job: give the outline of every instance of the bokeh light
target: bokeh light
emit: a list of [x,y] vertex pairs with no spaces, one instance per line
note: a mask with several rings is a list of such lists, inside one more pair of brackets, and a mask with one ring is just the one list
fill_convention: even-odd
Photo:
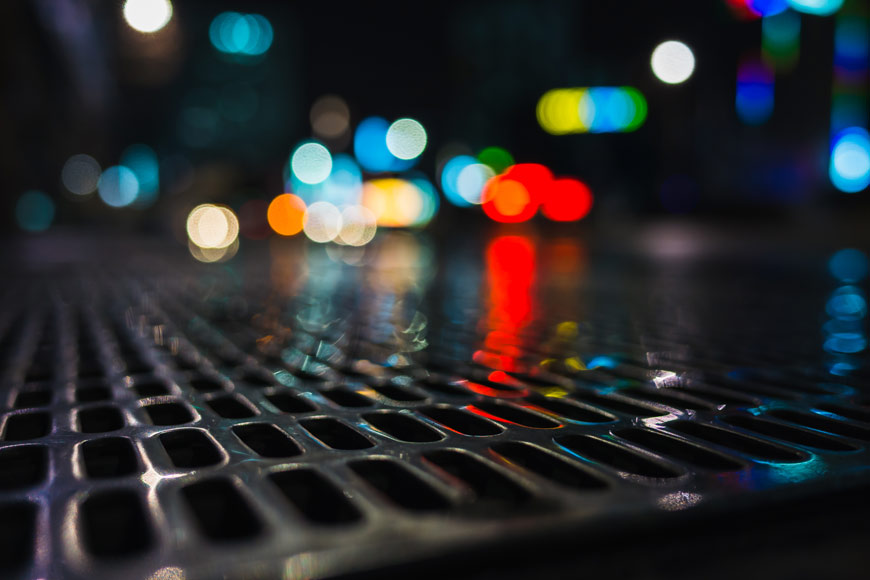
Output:
[[463,199],[470,204],[478,205],[483,203],[483,193],[484,187],[489,180],[495,176],[495,172],[487,165],[480,163],[474,162],[462,168],[456,178],[456,193]]
[[348,105],[341,97],[334,95],[324,95],[316,100],[313,104],[310,111],[310,120],[313,132],[316,136],[326,139],[337,139],[346,134],[350,126],[350,113]]
[[844,130],[834,137],[831,149],[829,169],[829,177],[836,188],[846,193],[855,193],[866,189],[870,183],[870,136],[864,128],[853,127]]
[[225,54],[247,56],[258,56],[266,53],[273,43],[273,30],[269,21],[260,14],[243,14],[235,12],[223,12],[214,18],[209,28],[209,38],[213,46],[219,51]]
[[676,84],[683,83],[691,77],[695,67],[695,58],[693,53],[687,45],[679,41],[671,40],[660,43],[653,51],[650,62],[653,72],[658,79],[667,84]]
[[293,175],[301,182],[307,184],[317,184],[326,180],[330,175],[332,168],[332,158],[328,149],[320,143],[314,142],[307,142],[297,147],[291,157],[291,167]]
[[159,189],[159,165],[156,153],[151,147],[143,144],[135,144],[126,148],[122,154],[121,165],[133,172],[138,182],[139,188],[136,198],[132,205],[141,208],[147,207],[154,203],[157,197]]
[[589,187],[580,180],[572,178],[554,179],[546,190],[541,207],[541,211],[544,216],[553,221],[568,222],[582,220],[590,211],[593,204],[593,196]]
[[386,145],[391,154],[397,158],[403,160],[410,160],[419,157],[425,149],[427,142],[427,134],[423,126],[418,121],[408,118],[403,118],[395,121],[389,127],[386,136]]
[[228,208],[212,204],[203,204],[196,207],[189,213],[186,224],[186,228],[189,240],[199,248],[210,249],[217,249],[226,248],[237,240],[239,233],[239,222],[237,216]]
[[495,221],[503,223],[519,223],[532,218],[537,210],[537,203],[534,203],[530,194],[525,186],[519,182],[501,175],[492,179],[486,184],[485,195],[485,201],[482,207],[485,214]]
[[239,242],[237,238],[233,243],[225,247],[219,248],[204,248],[196,245],[192,240],[188,240],[188,248],[192,256],[197,260],[204,263],[215,263],[228,261],[237,254],[239,247]]
[[781,13],[788,9],[788,4],[787,0],[746,0],[746,4],[756,13],[764,17],[770,17]]
[[379,226],[390,227],[404,227],[424,225],[423,219],[429,220],[432,216],[424,216],[427,209],[426,194],[416,185],[411,181],[399,178],[378,178],[364,183],[362,204],[373,213]]
[[506,150],[500,147],[491,146],[484,149],[478,153],[477,158],[478,161],[490,167],[497,174],[502,172],[515,163],[513,156]]
[[291,236],[297,234],[303,230],[303,220],[307,206],[305,202],[296,195],[286,193],[280,195],[273,199],[268,208],[267,215],[268,225],[277,233],[284,236]]
[[159,31],[167,25],[171,19],[173,14],[172,3],[168,0],[126,0],[123,9],[123,16],[130,27],[142,33],[153,33]]
[[379,117],[368,117],[359,124],[354,135],[354,153],[357,160],[362,167],[368,171],[373,172],[403,171],[411,168],[416,163],[414,159],[403,160],[392,154],[387,144],[387,136],[390,126],[386,119]]
[[454,205],[461,207],[466,207],[472,205],[471,202],[464,198],[458,191],[458,179],[461,172],[467,167],[478,163],[475,158],[468,155],[459,155],[452,158],[445,163],[442,169],[441,176],[441,184],[442,190],[446,198]]
[[737,89],[735,103],[738,116],[743,123],[750,125],[758,125],[767,121],[772,114],[774,107],[774,72],[765,62],[755,58],[745,60],[738,66],[737,79]]
[[809,14],[824,16],[830,15],[836,12],[842,7],[844,0],[787,0],[788,5],[793,9],[797,11]]
[[29,232],[41,232],[47,230],[51,225],[54,219],[55,213],[55,203],[48,195],[43,192],[35,190],[24,192],[18,200],[15,207],[15,218],[20,228]]
[[65,188],[72,193],[76,195],[87,195],[96,191],[101,172],[101,168],[98,162],[91,156],[84,154],[78,154],[70,157],[64,164],[61,175],[61,180]]
[[118,208],[128,206],[135,201],[139,193],[139,182],[134,172],[127,167],[121,165],[110,167],[104,170],[98,181],[98,192],[99,196],[103,202],[112,207]]
[[341,226],[336,241],[347,245],[359,247],[368,244],[375,236],[377,229],[377,219],[373,212],[364,206],[354,205],[343,209],[341,213]]
[[781,70],[788,70],[794,67],[798,59],[800,43],[801,19],[799,14],[789,9],[771,16],[766,16],[762,21],[762,54],[766,62]]
[[312,204],[306,209],[303,218],[303,231],[308,238],[313,241],[319,243],[325,243],[335,240],[342,228],[342,215],[338,208],[329,202],[320,201]]
[[648,109],[646,99],[638,90],[632,87],[587,87],[589,88],[554,89],[544,94],[538,102],[536,113],[539,125],[550,134],[557,135],[592,132],[596,133],[611,132],[630,132],[640,127],[646,119]]
[[418,216],[410,225],[412,227],[424,227],[432,220],[439,210],[440,204],[440,198],[434,186],[428,179],[421,175],[417,176],[411,176],[410,181],[417,189],[422,197],[422,208]]
[[870,261],[865,253],[857,249],[851,248],[847,248],[838,251],[829,258],[828,266],[831,273],[837,280],[847,283],[855,283],[864,279],[867,275],[870,268]]

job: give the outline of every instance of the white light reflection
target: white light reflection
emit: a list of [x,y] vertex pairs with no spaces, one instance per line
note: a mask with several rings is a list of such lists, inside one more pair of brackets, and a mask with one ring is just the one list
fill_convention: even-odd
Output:
[[396,121],[390,125],[386,135],[386,143],[389,150],[394,156],[400,159],[407,160],[414,159],[420,156],[425,149],[427,142],[427,135],[425,129],[418,121],[408,118],[404,118]]
[[660,508],[667,511],[680,511],[696,505],[702,501],[703,496],[696,493],[679,491],[667,494],[658,499],[657,503]]
[[669,84],[678,84],[687,80],[693,73],[695,66],[695,58],[690,48],[682,42],[670,40],[659,44],[652,53],[651,60],[651,67],[656,77],[663,82]]
[[172,17],[173,9],[169,0],[126,0],[123,9],[123,14],[125,19],[129,26],[138,31],[144,33],[153,33],[158,31],[165,27]]
[[340,211],[331,203],[320,201],[312,204],[307,208],[303,217],[303,230],[306,236],[311,240],[318,243],[325,243],[335,240],[342,228],[342,216]]

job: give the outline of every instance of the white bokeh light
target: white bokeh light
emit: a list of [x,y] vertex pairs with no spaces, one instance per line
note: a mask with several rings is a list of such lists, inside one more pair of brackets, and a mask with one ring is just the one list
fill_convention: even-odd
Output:
[[126,21],[132,28],[140,32],[147,33],[157,32],[166,26],[172,17],[173,12],[172,3],[168,0],[126,0],[123,9],[123,14]]
[[295,150],[291,158],[291,168],[293,173],[298,180],[304,183],[312,185],[320,183],[327,179],[331,172],[333,163],[331,155],[327,148],[318,143],[313,142],[309,142],[301,145]]
[[328,202],[320,201],[312,204],[307,208],[303,217],[303,230],[306,236],[311,240],[318,243],[325,243],[334,240],[338,235],[342,228],[342,218],[341,213],[337,207]]
[[659,44],[652,53],[651,66],[656,77],[663,82],[669,84],[678,84],[687,80],[693,73],[695,66],[695,57],[690,48],[682,42],[670,40]]
[[425,149],[427,142],[427,135],[425,129],[418,121],[408,118],[404,118],[396,121],[390,125],[386,137],[386,142],[388,150],[398,159],[407,160],[414,159],[420,156]]

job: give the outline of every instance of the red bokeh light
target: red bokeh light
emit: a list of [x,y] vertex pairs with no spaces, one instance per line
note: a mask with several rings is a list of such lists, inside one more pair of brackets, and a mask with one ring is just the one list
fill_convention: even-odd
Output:
[[586,216],[592,208],[593,198],[591,191],[583,182],[572,178],[561,178],[552,181],[543,200],[541,209],[544,216],[553,221],[577,221]]

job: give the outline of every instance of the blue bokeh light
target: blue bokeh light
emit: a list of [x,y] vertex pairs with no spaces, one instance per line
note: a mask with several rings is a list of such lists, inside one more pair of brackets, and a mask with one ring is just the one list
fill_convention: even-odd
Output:
[[53,222],[55,214],[55,205],[52,199],[46,194],[40,191],[34,190],[24,192],[16,204],[15,211],[16,220],[20,228],[29,232],[41,232],[47,230]]
[[870,261],[866,255],[859,250],[852,248],[846,248],[839,251],[832,255],[828,263],[829,270],[835,278],[843,282],[852,283],[857,282],[865,278],[870,270]]
[[127,206],[133,203],[136,199],[139,193],[139,182],[134,172],[126,166],[119,165],[107,168],[102,174],[98,183],[98,193],[103,202],[112,207],[118,208]]
[[151,147],[143,144],[134,144],[125,149],[121,157],[121,165],[133,172],[138,182],[139,187],[136,199],[131,205],[134,207],[143,208],[150,206],[156,201],[159,189],[159,165],[156,153]]
[[441,184],[442,190],[446,198],[454,205],[461,207],[467,207],[473,205],[460,194],[458,186],[459,176],[464,168],[479,163],[474,157],[467,155],[459,155],[449,160],[444,166],[441,173]]
[[354,136],[354,153],[360,165],[366,170],[372,172],[395,172],[404,171],[414,166],[416,159],[402,160],[396,157],[389,151],[386,139],[390,124],[386,119],[379,117],[369,117],[360,122]]
[[209,28],[209,37],[212,44],[218,51],[226,54],[252,56],[257,56],[265,54],[271,46],[273,41],[273,30],[269,21],[263,16],[259,14],[243,14],[235,12],[223,12],[214,18]]
[[743,123],[750,125],[759,125],[769,120],[774,108],[774,84],[773,73],[761,61],[749,61],[742,63],[738,71],[736,100],[735,104],[738,116]]
[[749,0],[747,3],[749,7],[761,16],[770,16],[778,14],[788,9],[788,4],[787,0]]
[[808,14],[826,16],[834,13],[842,7],[844,0],[787,0],[789,6],[794,10]]
[[855,193],[863,190],[870,185],[870,136],[865,129],[858,127],[850,127],[837,134],[832,141],[829,169],[829,177],[836,188],[846,193]]

